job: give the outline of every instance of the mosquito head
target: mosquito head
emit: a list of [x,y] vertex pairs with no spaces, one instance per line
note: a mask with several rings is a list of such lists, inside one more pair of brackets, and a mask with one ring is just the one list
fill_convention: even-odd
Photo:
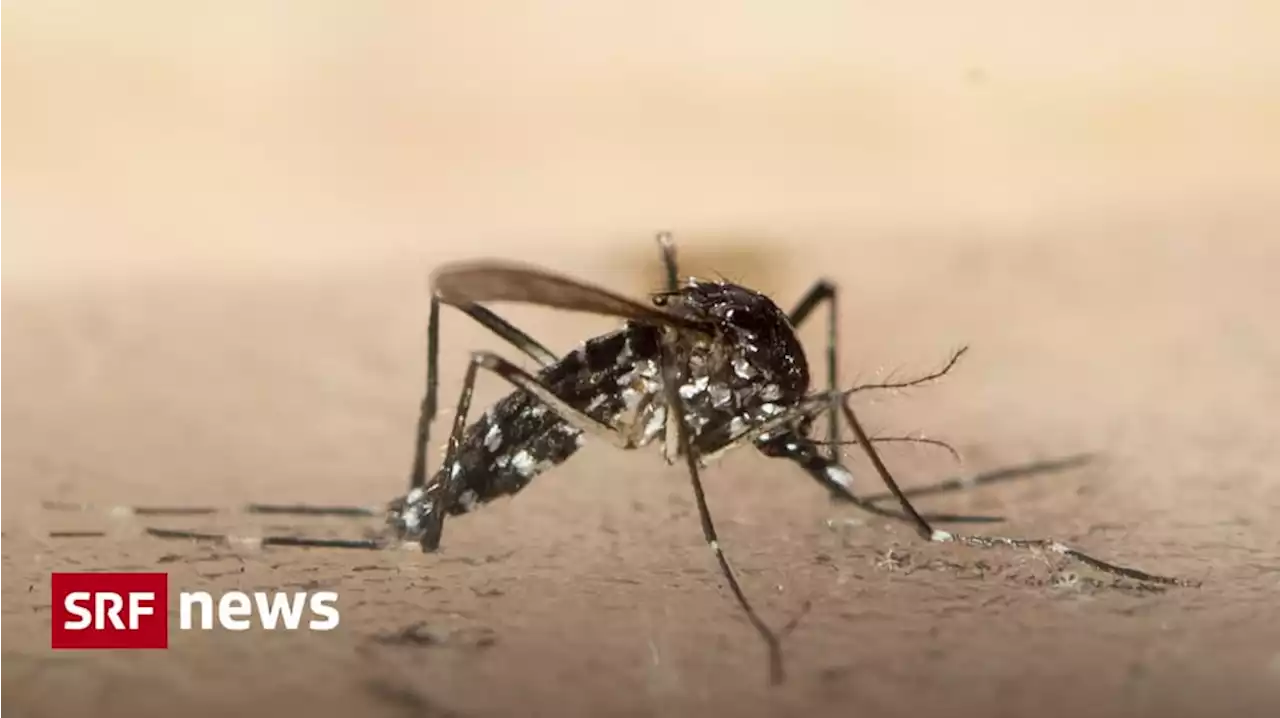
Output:
[[675,313],[712,324],[716,329],[718,337],[714,346],[703,346],[700,353],[708,355],[713,366],[709,367],[712,374],[721,373],[727,384],[758,388],[764,401],[785,404],[800,400],[808,390],[809,378],[805,353],[785,313],[767,296],[736,284],[689,279],[677,292],[654,295],[654,301]]

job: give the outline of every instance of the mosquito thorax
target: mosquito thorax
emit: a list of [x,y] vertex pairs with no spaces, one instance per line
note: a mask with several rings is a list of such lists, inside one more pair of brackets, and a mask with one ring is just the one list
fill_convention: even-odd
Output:
[[750,420],[767,419],[804,398],[809,388],[809,371],[804,352],[785,312],[763,294],[736,284],[689,279],[677,293],[659,294],[660,302],[672,312],[711,324],[716,328],[716,338],[690,337],[680,342],[686,353],[687,371],[680,386],[680,395],[688,403],[695,430],[699,429],[697,417],[721,411]]

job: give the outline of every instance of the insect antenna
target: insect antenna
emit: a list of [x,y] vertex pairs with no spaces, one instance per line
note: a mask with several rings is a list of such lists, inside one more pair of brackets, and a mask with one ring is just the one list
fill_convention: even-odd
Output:
[[[917,444],[935,447],[945,450],[957,462],[962,462],[962,458],[958,450],[951,444],[943,440],[914,436],[878,436],[871,438],[872,443],[906,443]],[[835,441],[835,446],[852,446],[860,444],[856,439],[846,440]],[[811,440],[815,445],[824,446],[833,445],[829,440]]]
[[969,350],[969,346],[963,346],[952,353],[949,359],[942,368],[926,375],[902,382],[888,382],[857,385],[844,391],[845,396],[860,392],[875,390],[890,390],[903,389],[922,385],[936,380],[944,376],[954,368],[964,354]]

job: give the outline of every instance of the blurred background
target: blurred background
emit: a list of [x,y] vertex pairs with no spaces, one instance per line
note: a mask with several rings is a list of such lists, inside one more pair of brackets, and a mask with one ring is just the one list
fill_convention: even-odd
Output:
[[[654,232],[674,230],[690,273],[727,276],[772,293],[786,306],[819,274],[844,283],[847,373],[933,365],[954,345],[973,342],[986,356],[969,370],[985,392],[1000,393],[1011,372],[1037,372],[1034,392],[1089,392],[1091,401],[1161,397],[1192,382],[1185,373],[1145,388],[1122,376],[1061,378],[1139,344],[1134,363],[1212,345],[1194,318],[1232,333],[1230,342],[1276,349],[1240,311],[1263,304],[1276,245],[1272,209],[1280,194],[1280,11],[1272,3],[1024,2],[778,3],[256,3],[7,2],[4,9],[3,289],[11,446],[4,465],[86,466],[117,475],[191,473],[190,460],[160,449],[182,440],[253,468],[278,446],[357,436],[347,470],[402,453],[394,427],[413,422],[427,274],[448,258],[498,256],[534,261],[638,293],[658,286]],[[611,324],[583,317],[561,322],[517,307],[510,314],[551,340],[572,343]],[[490,338],[457,322],[455,355]],[[130,425],[129,436],[106,438],[83,421]],[[276,413],[268,439],[243,416]]]
[[[6,527],[39,525],[38,499],[230,505],[244,499],[376,502],[402,489],[420,388],[428,272],[443,260],[496,255],[531,261],[639,294],[659,285],[654,232],[673,230],[689,273],[742,280],[788,305],[819,275],[841,283],[844,381],[935,369],[956,345],[975,346],[958,372],[933,389],[876,406],[873,424],[889,433],[918,430],[956,442],[975,467],[1078,451],[1107,451],[1113,468],[1095,494],[1026,503],[1041,527],[1084,531],[1091,520],[1144,529],[1129,549],[1170,570],[1230,565],[1236,549],[1273,555],[1276,537],[1259,534],[1280,508],[1273,412],[1280,399],[1275,273],[1280,264],[1280,5],[1270,2],[683,2],[395,3],[13,0],[3,6],[3,325]],[[1197,679],[1252,707],[1271,652],[1261,641],[1249,651],[1164,676],[1191,694]],[[767,470],[747,458],[710,483],[731,518],[778,505],[826,507],[788,479],[730,497],[729,482]],[[515,308],[505,314],[545,340],[565,349],[613,322]],[[452,316],[446,319],[445,388],[456,386],[467,350],[497,342]],[[491,511],[500,525],[531,516],[504,503]],[[900,460],[944,472],[948,464],[911,455]],[[568,528],[550,519],[537,527],[551,535]],[[1017,673],[1023,658],[989,663]],[[27,600],[6,588],[6,610]]]
[[911,233],[940,241],[968,232],[1018,239],[1029,228],[1109,213],[1185,213],[1190,205],[1265,206],[1280,179],[1277,144],[1280,10],[1268,2],[917,2],[707,3],[455,3],[235,2],[193,6],[161,2],[17,2],[4,5],[5,285],[127,277],[299,271],[392,259],[424,263],[441,255],[511,252],[511,246],[627,254],[664,226],[691,237],[766,237],[814,253],[815,234],[839,235],[853,242]]

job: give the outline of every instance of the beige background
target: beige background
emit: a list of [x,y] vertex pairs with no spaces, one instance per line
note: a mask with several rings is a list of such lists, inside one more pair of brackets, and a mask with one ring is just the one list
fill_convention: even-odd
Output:
[[[1280,12],[1273,3],[970,3],[588,3],[490,4],[6,2],[3,19],[4,428],[4,707],[23,715],[311,712],[315,714],[868,715],[1263,715],[1280,707],[1276,407],[1280,399],[1280,336],[1274,316],[1280,167]],[[1100,458],[1073,472],[928,502],[931,508],[1006,514],[1009,533],[1055,535],[1151,570],[1207,579],[1205,588],[1150,594],[1088,584],[1060,587],[1062,575],[1034,556],[917,546],[910,532],[878,522],[831,531],[826,519],[851,517],[791,468],[742,451],[706,477],[726,544],[767,617],[781,625],[808,599],[815,606],[786,644],[793,679],[779,690],[763,686],[761,650],[721,587],[699,538],[685,479],[651,453],[627,457],[595,446],[518,497],[451,524],[440,556],[275,551],[243,555],[140,539],[133,522],[40,512],[39,500],[234,505],[249,499],[377,503],[401,490],[420,385],[427,272],[445,259],[499,254],[541,263],[640,293],[655,284],[653,231],[674,229],[691,272],[720,272],[791,301],[819,274],[843,285],[844,380],[934,368],[956,344],[975,347],[956,373],[937,386],[865,405],[877,432],[922,431],[958,444],[968,472],[1088,450]],[[48,571],[161,567],[183,588],[333,586],[343,592],[343,627],[331,635],[177,635],[167,654],[55,654],[48,650]],[[517,308],[509,316],[562,348],[611,324]],[[466,350],[497,343],[450,315],[444,386],[455,389]],[[895,449],[888,458],[908,484],[957,472],[943,455]],[[375,638],[421,621],[448,638],[438,646],[388,646]],[[48,540],[53,528],[110,528],[107,542]]]

